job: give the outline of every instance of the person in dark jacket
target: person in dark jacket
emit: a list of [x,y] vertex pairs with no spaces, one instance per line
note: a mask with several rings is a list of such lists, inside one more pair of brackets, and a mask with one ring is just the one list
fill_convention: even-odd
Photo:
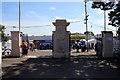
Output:
[[22,56],[27,56],[28,52],[28,44],[26,40],[25,39],[22,43]]
[[95,45],[95,48],[96,54],[99,58],[100,57],[102,56],[102,44],[99,40]]
[[75,46],[76,52],[79,52],[79,43],[77,43],[79,42],[75,43]]

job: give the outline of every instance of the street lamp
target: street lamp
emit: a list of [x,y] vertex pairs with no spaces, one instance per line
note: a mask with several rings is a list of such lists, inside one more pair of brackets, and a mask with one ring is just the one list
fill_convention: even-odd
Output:
[[107,6],[106,8],[106,4],[105,1],[101,7],[100,5],[100,9],[104,11],[104,31],[106,31],[106,10],[108,10]]
[[20,33],[21,21],[21,9],[20,0],[19,1],[19,31]]
[[83,20],[87,21],[85,22],[86,26],[86,37],[87,45],[86,43],[87,47],[87,53],[88,51],[88,28],[87,24],[88,16],[90,15],[87,15],[87,10],[86,5],[87,1],[85,1],[85,19]]
[[104,31],[106,31],[106,10],[104,10]]

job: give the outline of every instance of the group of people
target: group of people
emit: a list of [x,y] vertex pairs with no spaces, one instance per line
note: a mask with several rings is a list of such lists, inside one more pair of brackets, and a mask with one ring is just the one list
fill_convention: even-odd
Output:
[[50,44],[44,44],[40,43],[38,44],[37,42],[33,42],[29,43],[29,41],[23,40],[22,43],[21,47],[22,49],[22,56],[27,56],[28,52],[28,49],[30,49],[30,51],[35,51],[35,49],[43,50],[52,49],[52,45]]
[[34,41],[36,49],[41,50],[51,50],[52,48],[52,43],[47,43],[38,41]]
[[78,52],[79,52],[79,49],[81,49],[81,52],[85,52],[86,48],[87,48],[86,45],[87,44],[76,42],[77,43],[73,44],[72,48],[77,50],[75,51]]
[[85,43],[75,42],[72,46],[73,49],[76,49],[76,52],[79,52],[79,49],[81,49],[81,52],[85,52],[87,49],[87,47],[89,51],[89,49],[95,49],[96,53],[97,56],[101,56],[102,52],[102,46],[103,46],[101,41],[97,41],[95,45],[92,45],[92,48],[91,48],[89,44],[88,44],[88,48],[86,45]]
[[39,49],[42,50],[48,50],[52,49],[52,44],[42,44],[40,43]]
[[[22,47],[22,56],[27,56],[28,53],[28,49],[30,49],[31,51],[34,51],[35,48],[35,44],[34,43],[31,43],[29,44],[30,43],[25,40],[22,41],[22,44],[21,47]],[[73,49],[76,49],[76,52],[79,52],[79,49],[81,49],[81,52],[85,52],[87,48],[87,47],[85,43],[79,43],[79,42],[77,42],[76,43],[72,45],[72,47]],[[102,43],[100,41],[95,44],[95,51],[96,51],[96,53],[98,56],[101,56],[101,51],[102,51]],[[43,47],[43,45],[40,46],[40,49],[44,49]],[[47,47],[45,49],[47,49]],[[49,46],[48,47],[49,47]],[[51,47],[51,46],[50,46]]]
[[29,43],[28,41],[24,40],[23,39],[21,47],[22,49],[22,56],[27,56],[28,52],[28,49],[30,49],[30,51],[35,51],[35,44],[33,43]]

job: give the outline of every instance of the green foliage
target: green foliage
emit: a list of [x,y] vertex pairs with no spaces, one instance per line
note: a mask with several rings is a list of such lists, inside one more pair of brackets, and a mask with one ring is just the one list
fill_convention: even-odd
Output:
[[109,21],[110,21],[109,25],[111,25],[115,27],[119,27],[120,23],[120,0],[115,6],[115,7],[114,11],[110,11],[110,13],[108,13],[109,17]]
[[3,31],[5,28],[6,27],[0,24],[0,31]]
[[85,35],[81,33],[75,32],[76,33],[71,33],[71,40],[76,40],[85,39]]
[[5,37],[5,33],[4,32],[5,28],[6,27],[0,24],[0,31],[1,41],[4,41]]
[[96,8],[100,8],[102,10],[108,10],[113,9],[115,2],[93,2],[91,7],[94,9]]
[[76,40],[85,39],[85,36],[71,36],[71,40]]
[[77,32],[75,33],[71,33],[71,35],[77,35],[81,34]]
[[[94,9],[97,9],[95,8],[100,9],[105,11],[108,10],[113,9],[115,6],[115,2],[93,2],[91,7]],[[110,22],[111,21],[113,17],[115,12],[111,11],[108,15],[109,15]],[[114,25],[116,25],[112,23],[114,22],[108,24],[112,25],[110,24]],[[114,20],[113,19],[113,21],[114,21]]]

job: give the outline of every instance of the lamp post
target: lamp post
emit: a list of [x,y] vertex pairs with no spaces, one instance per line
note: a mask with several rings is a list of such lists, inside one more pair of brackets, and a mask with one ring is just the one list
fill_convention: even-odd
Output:
[[106,31],[106,10],[104,10],[104,31]]
[[21,9],[20,0],[19,1],[19,31],[20,33],[21,21]]
[[89,14],[88,16],[87,14],[87,10],[86,5],[87,1],[85,1],[85,17],[84,21],[85,19],[86,29],[86,37],[87,45],[86,43],[87,47],[87,53],[88,51],[88,29],[87,22]]
[[2,45],[1,34],[1,30],[0,33],[0,54],[1,52],[0,57],[0,79],[2,80]]

